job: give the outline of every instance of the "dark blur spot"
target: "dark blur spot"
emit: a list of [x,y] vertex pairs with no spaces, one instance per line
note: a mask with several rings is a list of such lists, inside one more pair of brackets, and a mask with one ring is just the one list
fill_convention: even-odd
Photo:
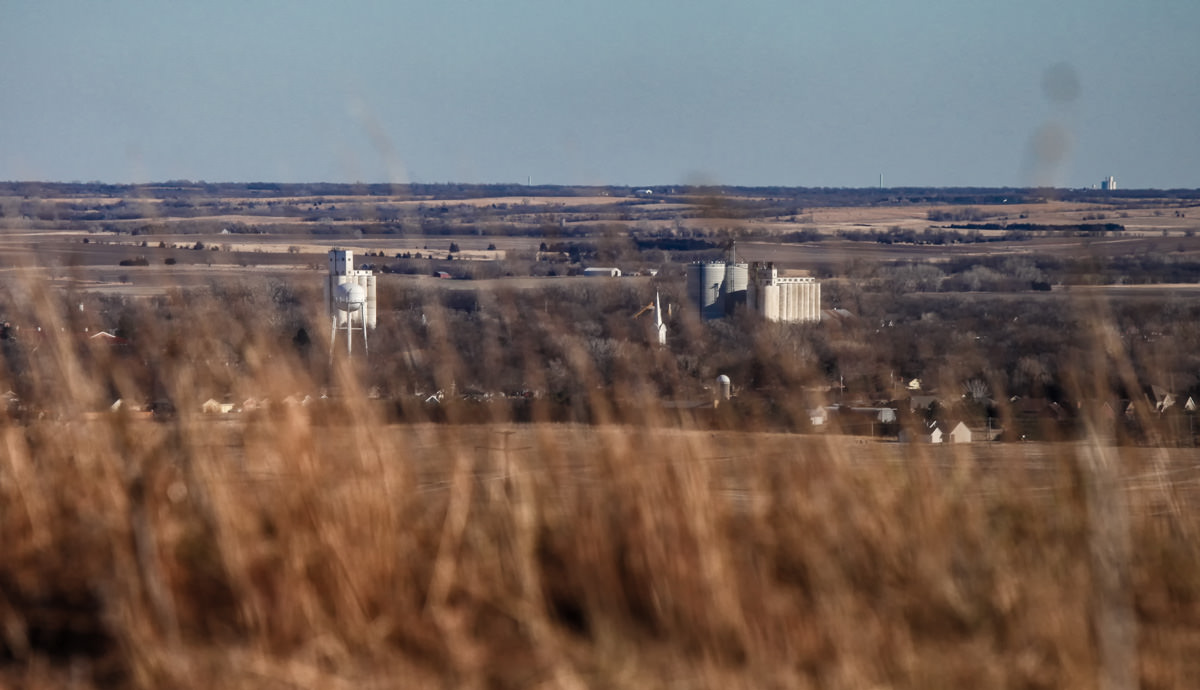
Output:
[[1081,85],[1077,71],[1069,63],[1061,62],[1048,67],[1042,76],[1042,89],[1048,100],[1054,103],[1069,103],[1075,101],[1081,93]]
[[1055,166],[1064,163],[1071,149],[1071,136],[1067,128],[1056,122],[1050,122],[1039,127],[1034,134],[1032,142],[1035,157],[1042,165]]
[[1054,186],[1059,184],[1063,169],[1070,155],[1072,144],[1071,132],[1059,122],[1048,122],[1039,127],[1033,134],[1030,141],[1030,158],[1032,183],[1037,186]]

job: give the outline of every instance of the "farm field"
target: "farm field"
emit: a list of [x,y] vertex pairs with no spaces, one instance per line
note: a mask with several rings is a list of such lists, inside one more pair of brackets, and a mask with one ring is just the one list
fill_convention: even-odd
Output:
[[[771,200],[751,194],[631,196],[614,193],[564,196],[486,196],[475,198],[413,198],[404,194],[365,197],[350,194],[249,196],[232,194],[176,196],[180,191],[145,189],[127,197],[97,195],[93,192],[0,198],[0,264],[38,269],[61,287],[134,295],[162,294],[165,289],[203,284],[205,274],[219,281],[246,271],[300,278],[313,268],[324,266],[324,254],[335,246],[387,257],[421,255],[430,274],[433,261],[445,261],[453,244],[458,260],[485,263],[500,261],[530,262],[544,244],[594,242],[593,236],[618,230],[632,237],[689,237],[720,247],[737,237],[739,257],[836,277],[855,265],[905,261],[926,262],[1014,257],[1104,258],[1163,253],[1181,261],[1200,255],[1200,213],[1187,217],[1188,201],[1154,198],[1126,204],[1067,201],[1015,202],[950,209],[990,223],[1022,223],[1050,227],[1103,222],[1118,222],[1125,230],[1108,236],[1003,238],[1003,230],[974,230],[989,241],[978,243],[885,244],[844,239],[844,233],[937,232],[956,223],[929,219],[947,210],[943,204],[913,203],[861,206],[811,206],[775,216]],[[482,277],[503,281],[506,274],[530,269],[512,266]],[[805,242],[774,240],[796,232],[809,233]],[[115,213],[123,208],[116,221],[95,220]],[[148,267],[119,265],[143,259]]]
[[[831,434],[804,434],[693,429],[660,426],[549,424],[470,424],[447,426],[432,424],[389,424],[378,427],[375,434],[381,447],[407,450],[394,460],[407,463],[419,479],[417,492],[449,491],[456,468],[439,457],[448,447],[475,451],[470,463],[477,482],[505,482],[514,471],[555,477],[554,484],[584,489],[612,479],[600,474],[601,457],[609,453],[629,457],[630,466],[685,463],[705,465],[711,475],[710,500],[723,496],[746,508],[769,498],[765,488],[746,481],[745,467],[761,468],[763,464],[826,463],[888,474],[919,464],[945,478],[965,470],[978,484],[963,490],[982,494],[1003,474],[1022,474],[1032,495],[1052,492],[1063,477],[1064,463],[1079,461],[1097,449],[1089,441],[918,445]],[[1144,496],[1157,491],[1169,490],[1181,509],[1200,508],[1200,448],[1101,447],[1112,463],[1122,491],[1142,505],[1153,506]],[[216,433],[203,435],[211,445],[205,452],[236,451],[225,471],[268,480],[272,475],[272,464],[259,462],[271,454],[255,448],[254,420],[200,416],[193,420],[197,430],[213,428]],[[337,456],[338,449],[353,446],[354,429],[332,423],[327,432],[313,436],[313,452],[323,457]],[[638,449],[671,448],[675,451],[667,457]],[[144,432],[151,435],[161,432],[154,422],[145,422]],[[569,449],[594,448],[586,454]]]

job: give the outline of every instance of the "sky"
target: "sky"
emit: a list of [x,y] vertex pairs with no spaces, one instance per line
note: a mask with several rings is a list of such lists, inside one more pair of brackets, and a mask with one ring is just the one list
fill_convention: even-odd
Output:
[[275,1],[0,0],[0,179],[126,183],[174,180],[313,182],[443,182],[650,185],[701,183],[756,186],[860,187],[883,186],[1092,186],[1111,174],[1121,188],[1200,188],[1200,3],[1195,0],[741,0],[676,0],[581,2],[571,0]]

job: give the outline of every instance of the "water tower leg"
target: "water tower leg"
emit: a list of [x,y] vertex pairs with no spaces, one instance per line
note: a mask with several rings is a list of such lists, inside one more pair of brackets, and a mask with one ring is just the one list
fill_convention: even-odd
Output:
[[352,354],[352,314],[349,312],[347,312],[347,349],[348,355]]
[[334,347],[336,340],[336,334],[337,326],[336,317],[331,318],[331,339],[329,348],[330,356],[330,364],[333,361]]

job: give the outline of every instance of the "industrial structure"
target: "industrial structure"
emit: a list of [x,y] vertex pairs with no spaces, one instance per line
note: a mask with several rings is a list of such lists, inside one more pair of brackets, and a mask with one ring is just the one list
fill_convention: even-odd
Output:
[[369,270],[355,270],[353,263],[353,254],[351,250],[334,249],[329,252],[329,269],[324,288],[327,313],[331,321],[331,353],[339,329],[345,329],[348,353],[352,351],[352,334],[356,329],[362,333],[364,351],[368,350],[367,331],[376,327],[377,305],[376,276]]
[[722,318],[733,311],[735,305],[746,303],[746,294],[748,286],[749,268],[748,264],[720,261],[691,263],[687,271],[687,295],[698,305],[701,318],[707,320]]
[[713,261],[692,263],[687,270],[687,293],[697,306],[702,320],[721,319],[743,305],[769,320],[785,322],[815,322],[821,319],[820,283],[811,276],[785,276],[772,264]]
[[778,269],[771,263],[763,265],[754,264],[752,268],[752,288],[749,292],[748,306],[768,320],[786,322],[819,322],[821,317],[820,294],[820,284],[812,276],[781,276]]
[[1116,190],[1116,184],[1114,176],[1109,176],[1101,181],[1101,190],[1111,191]]

